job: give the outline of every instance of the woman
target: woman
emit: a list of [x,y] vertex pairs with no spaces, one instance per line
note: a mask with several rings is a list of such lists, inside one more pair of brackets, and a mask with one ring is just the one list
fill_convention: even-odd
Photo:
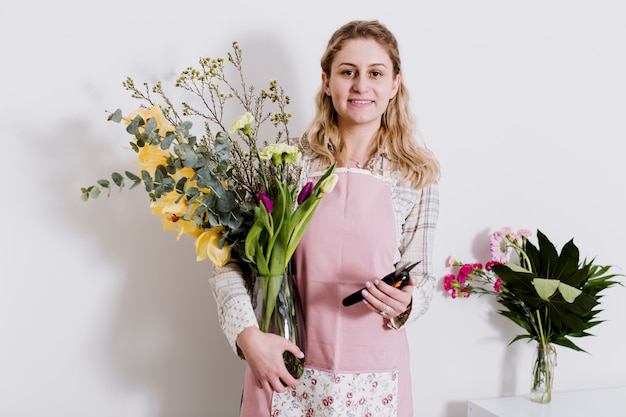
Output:
[[[240,272],[236,264],[228,264],[211,280],[222,328],[232,346],[247,362],[241,417],[282,416],[413,416],[408,342],[403,327],[426,312],[434,286],[434,278],[430,275],[433,239],[438,213],[438,163],[431,153],[417,142],[406,89],[403,84],[397,41],[391,32],[377,21],[353,21],[338,29],[331,38],[322,60],[322,86],[316,99],[317,113],[304,138],[303,181],[314,180],[332,163],[336,161],[339,180],[334,190],[323,198],[294,256],[297,282],[305,310],[307,339],[306,368],[301,380],[294,379],[285,368],[282,353],[287,350],[299,357],[305,356],[300,349],[285,339],[259,330]],[[415,261],[421,261],[411,272],[410,284],[398,290],[378,279]],[[349,307],[343,307],[341,299],[363,287],[363,302]]]

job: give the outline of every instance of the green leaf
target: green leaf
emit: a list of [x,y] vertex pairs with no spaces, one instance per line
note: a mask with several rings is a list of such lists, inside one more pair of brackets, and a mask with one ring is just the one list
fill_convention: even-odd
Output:
[[151,192],[153,189],[153,184],[152,179],[150,175],[146,170],[142,170],[141,172],[141,176],[145,186],[146,192]]
[[133,173],[129,171],[125,171],[125,174],[133,183],[130,188],[131,189],[135,188],[137,186],[141,183],[141,178]]
[[236,199],[236,195],[230,190],[226,190],[221,197],[217,199],[216,208],[219,212],[225,213],[229,212],[234,209],[237,205]]
[[89,190],[89,198],[93,198],[91,199],[97,198],[100,194],[100,189],[97,187],[90,187]]
[[218,198],[222,198],[225,192],[224,187],[219,179],[215,177],[209,169],[203,168],[197,171],[198,180],[197,181],[198,187],[203,188],[209,188],[215,193]]
[[110,182],[108,180],[104,179],[101,179],[96,182],[102,187],[105,188],[109,188],[110,186]]
[[111,175],[113,181],[119,188],[123,187],[124,182],[123,177],[122,175],[116,172],[113,172]]
[[164,150],[168,149],[171,145],[176,136],[174,132],[169,131],[165,136],[165,137],[161,142],[160,147],[163,151]]
[[122,120],[122,112],[120,108],[116,109],[114,113],[110,114],[107,119],[108,121],[112,121],[118,123]]
[[188,144],[184,143],[180,144],[174,146],[174,151],[180,158],[184,166],[192,168],[195,167],[198,160],[198,158],[192,146]]
[[129,123],[126,129],[126,131],[132,135],[136,136],[140,135],[139,128],[140,126],[144,126],[145,122],[142,117],[138,115]]
[[144,131],[147,134],[151,137],[158,127],[157,122],[155,118],[149,118],[148,122],[145,124]]
[[535,278],[532,282],[539,296],[544,300],[548,300],[556,291],[559,285],[560,281],[553,279]]
[[504,264],[512,270],[512,271],[517,272],[528,273],[530,274],[531,272],[527,269],[517,264],[509,262],[508,262]]
[[232,146],[228,134],[222,131],[217,133],[215,140],[215,150],[218,155],[220,160],[224,160],[229,161],[231,158],[231,150]]
[[260,217],[260,213],[261,208],[257,207],[255,210],[255,221],[248,233],[245,240],[245,253],[247,257],[251,262],[255,262],[255,256],[257,249],[258,243],[261,233],[263,229],[263,223]]
[[560,282],[558,285],[558,288],[561,294],[565,300],[569,303],[573,303],[576,298],[582,293],[582,291],[576,288],[564,283]]

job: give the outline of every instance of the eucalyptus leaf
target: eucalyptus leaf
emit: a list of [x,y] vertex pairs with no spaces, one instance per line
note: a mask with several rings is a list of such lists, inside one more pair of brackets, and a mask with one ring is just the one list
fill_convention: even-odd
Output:
[[150,118],[145,125],[144,130],[144,132],[148,134],[149,135],[157,130],[158,127],[157,122],[154,118]]
[[225,213],[229,212],[237,206],[237,204],[234,193],[227,189],[221,197],[217,199],[216,209],[220,212]]
[[141,170],[141,176],[145,186],[146,191],[151,193],[153,189],[153,185],[152,178],[149,173],[145,170]]
[[113,172],[111,176],[114,183],[119,187],[123,187],[124,181],[123,176],[120,174],[116,172]]
[[184,144],[174,145],[174,151],[180,158],[182,162],[183,166],[191,168],[195,166],[198,159],[195,152],[191,146],[187,144],[183,143]]
[[167,133],[164,138],[161,142],[160,147],[163,151],[169,148],[174,140],[176,136],[175,133],[171,132],[167,132]]
[[136,136],[139,135],[139,127],[145,126],[145,122],[142,117],[138,115],[129,123],[126,129],[126,131],[132,135]]
[[141,178],[133,173],[129,171],[125,171],[125,173],[126,177],[130,179],[133,183],[130,188],[131,189],[135,188],[137,186],[141,183]]
[[92,187],[89,189],[89,193],[87,194],[90,196],[88,197],[93,199],[98,197],[100,194],[100,189],[97,187]]
[[197,171],[198,178],[197,183],[200,188],[209,188],[215,193],[218,198],[222,198],[225,193],[224,187],[220,181],[212,174],[210,170],[204,168]]
[[110,182],[108,180],[104,179],[101,179],[96,182],[102,187],[105,188],[109,188],[110,186]]
[[114,113],[110,114],[107,120],[112,121],[117,123],[121,122],[122,118],[122,112],[120,108],[116,109]]

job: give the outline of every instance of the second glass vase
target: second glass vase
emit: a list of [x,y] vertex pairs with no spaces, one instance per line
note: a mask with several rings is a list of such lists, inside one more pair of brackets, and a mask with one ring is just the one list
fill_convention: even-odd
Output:
[[533,367],[533,377],[530,395],[530,400],[539,403],[549,403],[551,400],[552,389],[554,377],[554,370],[556,363],[556,350],[551,344],[543,345],[538,343],[534,354]]

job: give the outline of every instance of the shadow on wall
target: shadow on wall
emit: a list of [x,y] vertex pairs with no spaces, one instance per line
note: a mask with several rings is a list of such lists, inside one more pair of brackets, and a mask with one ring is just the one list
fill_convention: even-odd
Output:
[[[503,355],[501,365],[496,368],[500,377],[500,396],[508,396],[515,395],[519,390],[516,385],[518,380],[517,368],[520,358],[520,346],[525,342],[519,341],[512,345],[508,345],[518,334],[522,334],[523,330],[507,318],[498,313],[502,308],[494,296],[486,295],[473,295],[472,297],[480,298],[479,302],[486,305],[488,313],[484,320],[494,331],[496,343],[502,346]],[[492,259],[489,247],[491,236],[494,231],[486,228],[476,234],[471,244],[470,257],[461,260],[469,263],[476,262],[484,264]],[[446,415],[459,415],[460,405],[453,402],[448,404],[449,411]],[[444,297],[450,297],[444,292],[442,280],[439,287]],[[492,358],[481,358],[480,360],[490,362]],[[490,337],[487,341],[491,342],[494,338]],[[474,351],[474,356],[481,353]]]
[[[517,335],[523,333],[523,330],[507,318],[497,312],[503,308],[496,300],[495,296],[482,296],[482,301],[486,303],[489,307],[489,311],[488,322],[498,335],[496,340],[501,344],[504,351],[500,368],[500,375],[501,381],[499,385],[501,387],[500,396],[509,396],[514,395],[518,390],[516,386],[517,378],[517,365],[520,359],[519,354],[519,345],[525,342],[517,342],[512,345],[508,345]],[[472,243],[472,254],[477,262],[484,264],[491,259],[491,255],[489,247],[491,237],[495,230],[485,229],[477,234]]]
[[[148,198],[140,187],[132,190],[113,190],[109,198],[104,194],[95,200],[85,203],[80,200],[80,187],[92,184],[98,179],[109,177],[110,172],[136,169],[130,161],[131,151],[124,160],[107,160],[111,152],[111,142],[95,141],[92,133],[82,122],[74,121],[58,130],[72,133],[63,139],[67,146],[46,158],[59,168],[47,171],[55,173],[48,180],[62,186],[54,191],[58,204],[56,221],[95,251],[100,259],[111,264],[121,288],[114,305],[110,307],[111,315],[108,328],[103,329],[101,352],[103,362],[113,375],[105,375],[120,384],[118,390],[145,398],[152,415],[206,415],[211,410],[222,410],[225,415],[233,414],[238,407],[243,373],[243,364],[231,351],[217,323],[215,306],[208,282],[212,267],[208,262],[196,263],[192,240],[183,238],[177,242],[175,232],[163,232],[159,218],[150,214]],[[119,128],[120,146],[125,142],[123,127]],[[89,272],[85,270],[85,279],[89,279]],[[60,146],[49,150],[54,153]]]
[[[110,198],[104,192],[98,199],[85,203],[80,200],[80,187],[93,184],[100,178],[109,178],[112,171],[136,170],[132,163],[133,153],[125,150],[121,158],[118,150],[130,140],[123,127],[106,121],[105,113],[97,113],[88,121],[70,120],[55,130],[62,133],[52,140],[64,146],[48,147],[43,141],[38,148],[47,153],[39,158],[50,163],[41,170],[50,173],[48,186],[58,225],[97,251],[97,257],[110,263],[119,273],[122,286],[107,329],[103,329],[102,355],[115,380],[124,391],[144,393],[154,411],[150,415],[167,417],[171,416],[236,415],[240,400],[244,364],[231,350],[218,326],[215,306],[207,279],[213,268],[209,261],[196,263],[192,238],[184,236],[177,242],[175,232],[162,232],[160,218],[150,214],[149,201],[141,186],[131,190],[112,190]],[[244,48],[247,73],[255,72],[253,81],[284,77],[290,63],[286,51],[282,57],[274,42],[255,35],[239,41]],[[117,132],[106,138],[94,136],[93,123],[110,123]],[[271,68],[282,67],[282,75],[265,74],[268,69],[267,60],[272,60]],[[85,278],[89,279],[89,271],[85,271]],[[259,88],[268,88],[263,83]]]

